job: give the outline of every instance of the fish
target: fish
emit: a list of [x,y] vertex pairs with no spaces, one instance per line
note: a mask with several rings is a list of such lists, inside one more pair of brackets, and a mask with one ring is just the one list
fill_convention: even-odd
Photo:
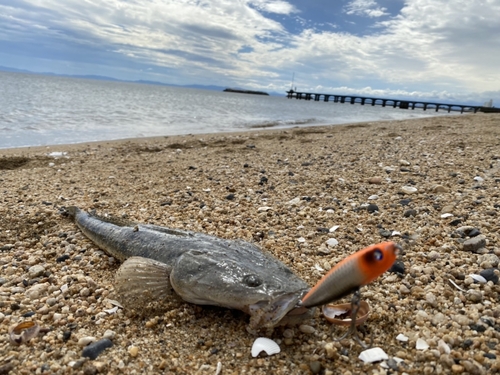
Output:
[[401,247],[397,244],[393,242],[385,242],[369,246],[351,255],[344,259],[336,265],[318,281],[316,285],[307,292],[297,305],[309,308],[326,304],[344,297],[356,291],[362,286],[369,284],[389,269],[393,264]]
[[252,333],[264,328],[272,328],[279,325],[297,324],[314,316],[314,310],[296,306],[300,299],[311,287],[283,263],[254,244],[241,240],[224,239],[201,233],[147,224],[132,223],[118,218],[100,216],[92,212],[87,212],[75,206],[65,208],[65,214],[72,218],[82,233],[101,249],[122,263],[115,276],[114,286],[117,293],[123,300],[132,301],[138,306],[149,301],[177,295],[187,302],[199,305],[210,305],[241,310],[251,316],[247,330]]

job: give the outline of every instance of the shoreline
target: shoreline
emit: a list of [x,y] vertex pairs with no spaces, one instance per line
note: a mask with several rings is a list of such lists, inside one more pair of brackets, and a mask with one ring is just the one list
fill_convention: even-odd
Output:
[[[271,334],[261,333],[279,343],[281,354],[251,358],[250,349],[255,337],[246,332],[249,317],[239,311],[194,305],[174,300],[166,302],[168,309],[134,316],[121,309],[110,315],[115,297],[112,281],[119,264],[86,239],[73,222],[58,215],[60,207],[74,205],[103,214],[126,215],[130,220],[254,242],[284,263],[309,284],[314,285],[326,271],[348,255],[371,244],[393,239],[404,247],[399,259],[404,265],[404,274],[387,273],[362,290],[361,297],[370,303],[372,312],[364,328],[391,359],[385,364],[396,371],[411,374],[434,373],[493,373],[500,370],[500,286],[498,282],[500,246],[500,115],[476,114],[461,116],[441,116],[407,120],[374,121],[341,125],[248,130],[244,132],[196,134],[9,149],[0,149],[0,181],[4,198],[0,201],[0,333],[0,366],[11,366],[11,373],[32,373],[43,370],[52,373],[185,373],[214,374],[219,362],[225,374],[280,374],[337,373],[366,374],[385,371],[379,363],[366,365],[357,358],[362,348],[352,340],[334,341],[344,330],[332,327],[319,312],[304,327],[276,328]],[[51,331],[32,340],[29,345],[12,346],[7,339],[8,326],[26,320],[34,320]],[[93,361],[81,358],[84,343],[109,337],[114,344]],[[469,274],[484,274],[493,279],[485,284],[475,283]],[[430,345],[426,351],[415,349],[418,338]],[[418,188],[414,195],[401,192],[404,185]],[[333,248],[325,242],[333,237],[340,243]],[[49,157],[48,152],[67,152],[59,157]],[[408,342],[397,341],[398,333],[408,337]]]

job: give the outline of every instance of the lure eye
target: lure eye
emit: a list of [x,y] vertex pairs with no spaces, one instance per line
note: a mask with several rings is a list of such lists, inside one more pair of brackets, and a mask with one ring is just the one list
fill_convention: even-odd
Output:
[[381,250],[379,249],[375,249],[373,253],[373,256],[376,261],[379,261],[383,259],[383,254]]
[[252,287],[257,287],[261,285],[262,283],[262,282],[257,276],[253,275],[246,275],[243,279],[244,282],[247,286]]

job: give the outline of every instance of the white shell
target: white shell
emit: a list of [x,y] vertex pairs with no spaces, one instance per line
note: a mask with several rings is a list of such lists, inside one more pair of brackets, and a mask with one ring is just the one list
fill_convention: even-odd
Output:
[[442,340],[440,339],[438,342],[438,348],[441,353],[450,354],[451,350],[449,346]]
[[487,281],[483,276],[475,274],[470,274],[469,276],[476,281],[480,283],[487,283]]
[[301,198],[297,197],[293,199],[286,203],[289,205],[296,205],[300,203],[300,199]]
[[408,194],[413,194],[417,192],[418,191],[417,188],[410,186],[404,186],[400,188],[401,192]]
[[477,177],[474,177],[474,180],[478,182],[481,182],[485,180],[481,177],[479,176],[475,176]]
[[303,237],[301,237],[296,240],[300,243],[305,243],[306,241],[307,240]]
[[441,215],[441,218],[446,218],[451,217],[454,215],[450,213],[445,213]]
[[403,342],[407,342],[409,339],[408,337],[403,334],[400,333],[396,338],[396,340]]
[[370,195],[372,196],[368,197],[368,200],[375,200],[379,198],[379,196],[377,195]]
[[258,210],[260,212],[266,212],[273,209],[271,208],[273,207],[267,206],[262,206],[264,207],[259,207]]
[[331,238],[325,242],[329,246],[333,247],[338,245],[338,240],[335,239],[335,238]]
[[251,351],[252,357],[256,357],[263,351],[265,351],[268,356],[279,353],[281,351],[279,345],[274,341],[270,339],[262,337],[258,337],[253,343]]
[[420,338],[416,340],[416,349],[418,350],[422,350],[424,351],[428,349],[429,348],[429,344],[424,340]]
[[336,231],[339,227],[339,225],[334,225],[336,226],[332,226],[329,230],[330,233],[332,233]]
[[389,358],[387,354],[382,349],[378,347],[375,347],[362,351],[358,357],[361,360],[366,363],[370,363],[377,362],[384,360],[386,360]]

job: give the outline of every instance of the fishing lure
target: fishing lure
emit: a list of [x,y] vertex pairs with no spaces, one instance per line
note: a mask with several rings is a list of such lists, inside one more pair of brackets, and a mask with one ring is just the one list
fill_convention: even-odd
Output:
[[369,284],[390,268],[396,259],[397,254],[401,247],[397,244],[393,242],[384,242],[378,244],[372,245],[349,256],[343,260],[334,267],[325,275],[321,279],[301,300],[297,305],[309,308],[325,304],[339,299],[357,291],[362,286]]

